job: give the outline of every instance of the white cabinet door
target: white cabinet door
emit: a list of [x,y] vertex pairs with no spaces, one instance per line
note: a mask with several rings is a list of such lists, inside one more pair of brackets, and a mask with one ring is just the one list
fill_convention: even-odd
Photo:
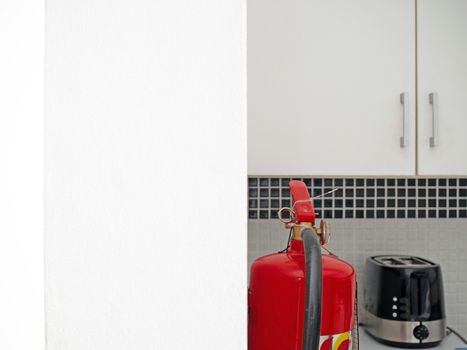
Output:
[[[419,174],[430,175],[467,175],[467,0],[424,0],[418,2],[418,73],[419,89],[418,104],[419,114],[418,118],[419,130],[418,142],[419,154]],[[430,104],[429,94],[435,93],[435,104]],[[430,139],[433,135],[435,129],[435,144],[430,144]],[[435,116],[433,123],[433,112]]]
[[[415,3],[408,0],[352,0],[249,0],[248,11],[248,109],[249,175],[410,175],[415,171]],[[400,147],[403,124],[403,108],[399,98],[402,92],[408,92],[408,147]]]

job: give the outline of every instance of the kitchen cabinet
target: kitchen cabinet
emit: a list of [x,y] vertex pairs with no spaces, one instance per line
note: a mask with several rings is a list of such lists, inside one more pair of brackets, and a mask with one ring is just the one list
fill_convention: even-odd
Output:
[[249,0],[248,17],[248,109],[249,175],[444,175],[451,176],[467,174],[467,162],[464,154],[467,150],[467,52],[467,0],[380,1],[376,3],[365,0],[351,1],[339,0],[323,1]]
[[[249,0],[248,5],[248,111],[249,175],[407,175],[415,172],[415,2],[406,0],[388,0],[375,2],[371,0],[358,0],[350,2],[345,0],[320,1],[314,0]],[[405,144],[401,147],[401,138],[405,125]],[[405,93],[405,104],[400,103],[401,93]]]
[[[418,92],[418,143],[419,173],[426,175],[467,175],[467,163],[466,159],[467,147],[467,26],[467,0],[424,0],[418,2]],[[430,93],[432,97],[430,104]]]

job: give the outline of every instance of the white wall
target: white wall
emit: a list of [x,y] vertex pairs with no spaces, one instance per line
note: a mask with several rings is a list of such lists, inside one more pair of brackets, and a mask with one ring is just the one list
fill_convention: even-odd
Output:
[[46,277],[48,350],[185,349],[246,349],[246,202],[245,1],[227,0],[184,1],[124,0],[47,0],[46,107]]
[[44,60],[44,2],[35,0],[1,0],[0,5],[0,277],[0,349],[19,350],[44,349],[44,308],[43,197],[43,132]]

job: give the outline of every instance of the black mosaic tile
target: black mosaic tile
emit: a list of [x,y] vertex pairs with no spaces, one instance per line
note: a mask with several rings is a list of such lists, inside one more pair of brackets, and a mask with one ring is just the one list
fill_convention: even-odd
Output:
[[270,191],[270,196],[273,197],[280,197],[280,189],[278,188],[271,188]]
[[270,201],[270,207],[274,209],[279,209],[280,207],[280,201],[278,199],[274,199]]
[[272,178],[271,177],[270,182],[271,187],[276,187],[280,186],[280,179],[278,178]]
[[249,178],[248,181],[248,186],[251,187],[256,187],[258,184],[258,179],[256,178]]
[[257,219],[258,217],[258,212],[254,210],[249,210],[248,213],[248,218],[251,219]]
[[249,208],[257,208],[258,206],[258,201],[255,199],[249,199]]
[[255,187],[254,189],[249,189],[248,191],[248,195],[250,198],[255,197],[259,196],[258,195],[258,191]]
[[[306,177],[302,179],[308,188],[309,193],[313,195],[316,212],[323,217],[339,219],[344,218],[417,218],[465,218],[467,210],[467,178],[396,178],[318,178]],[[290,178],[268,177],[248,177],[248,219],[274,219],[277,215],[277,210],[283,207],[290,207],[290,191],[288,187]],[[328,194],[326,192],[334,190],[338,186],[338,190]]]

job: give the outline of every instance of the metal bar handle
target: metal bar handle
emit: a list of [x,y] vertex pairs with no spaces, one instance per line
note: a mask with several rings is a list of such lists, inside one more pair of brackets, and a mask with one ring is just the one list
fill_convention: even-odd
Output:
[[437,92],[433,92],[429,94],[429,102],[432,106],[432,135],[429,139],[429,141],[430,147],[434,147],[438,146],[439,140],[439,135],[438,137],[439,132],[438,129],[439,111],[438,94]]
[[400,138],[400,147],[407,147],[409,144],[409,120],[410,122],[409,115],[410,111],[409,100],[409,96],[408,92],[404,92],[400,94],[400,103],[402,104],[403,108],[403,116],[402,131],[402,135]]

